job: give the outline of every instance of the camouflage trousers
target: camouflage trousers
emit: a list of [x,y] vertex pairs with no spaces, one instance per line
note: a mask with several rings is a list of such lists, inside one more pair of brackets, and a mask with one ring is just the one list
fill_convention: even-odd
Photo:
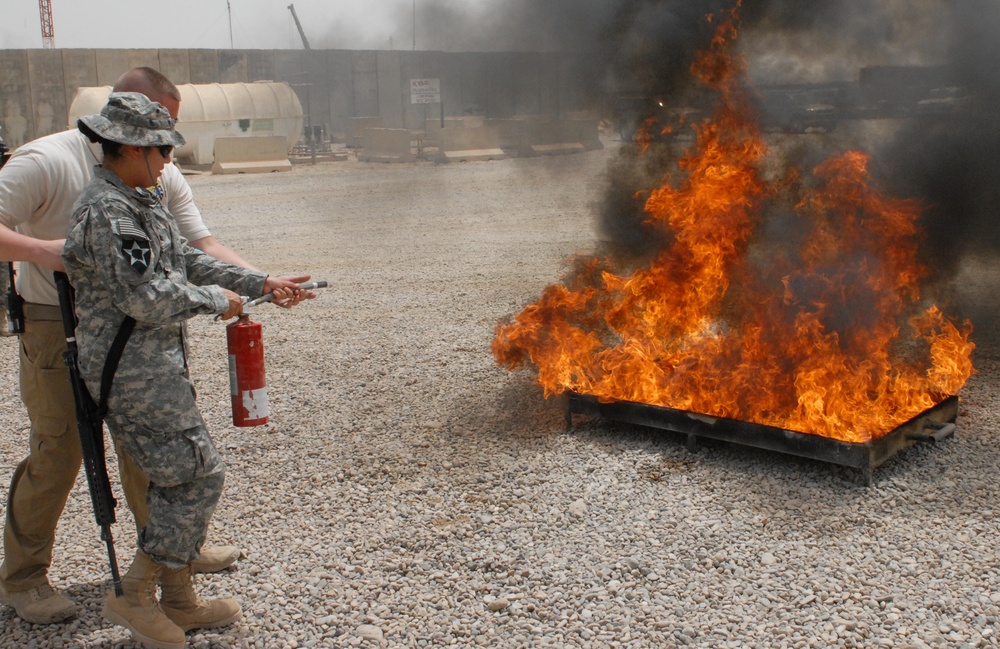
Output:
[[[198,557],[206,536],[208,526],[221,495],[224,482],[224,464],[203,423],[190,428],[179,430],[166,430],[155,421],[134,419],[134,413],[112,407],[105,421],[117,446],[127,454],[150,479],[146,499],[149,514],[148,523],[138,533],[137,546],[157,562],[173,569],[182,568]],[[128,386],[123,386],[116,403],[128,403],[128,398],[122,398],[121,392],[129,393]]]

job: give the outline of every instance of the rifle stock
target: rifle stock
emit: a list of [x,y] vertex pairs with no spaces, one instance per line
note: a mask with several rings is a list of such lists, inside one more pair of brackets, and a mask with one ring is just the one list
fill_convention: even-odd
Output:
[[96,521],[101,530],[101,539],[106,543],[114,587],[117,595],[122,596],[120,575],[114,547],[111,525],[116,521],[115,510],[116,502],[111,489],[110,480],[107,472],[103,420],[104,414],[89,392],[79,372],[78,363],[78,350],[75,336],[76,316],[73,290],[65,273],[56,272],[54,276],[59,298],[62,319],[67,345],[63,358],[68,370],[74,397],[78,430],[81,442],[83,462]]

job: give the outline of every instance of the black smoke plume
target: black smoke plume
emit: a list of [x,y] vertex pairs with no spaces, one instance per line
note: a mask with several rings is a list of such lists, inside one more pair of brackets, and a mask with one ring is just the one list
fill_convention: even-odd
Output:
[[[921,255],[943,286],[954,279],[968,254],[992,259],[1000,249],[1000,92],[1000,3],[996,0],[742,0],[739,46],[746,58],[749,82],[763,93],[770,87],[832,85],[829,102],[837,119],[826,125],[828,133],[786,146],[803,163],[822,159],[826,153],[858,148],[871,152],[877,183],[893,196],[918,198],[928,206],[922,225],[926,238]],[[451,51],[504,50],[575,52],[594,74],[590,79],[596,106],[625,140],[634,136],[636,124],[648,117],[675,118],[679,113],[695,118],[711,110],[711,100],[698,92],[688,71],[697,53],[708,45],[714,26],[706,17],[730,9],[736,0],[491,0],[474,5],[456,0],[419,0],[419,48]],[[660,248],[666,235],[645,229],[642,191],[656,185],[675,167],[678,145],[637,157],[629,150],[611,165],[608,186],[598,216],[604,239],[619,252],[642,256]],[[806,126],[791,119],[803,107],[761,101],[761,120],[778,130]]]

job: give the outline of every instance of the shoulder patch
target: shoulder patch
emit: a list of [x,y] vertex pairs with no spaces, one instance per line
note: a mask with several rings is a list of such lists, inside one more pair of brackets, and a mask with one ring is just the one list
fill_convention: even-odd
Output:
[[121,241],[120,252],[133,270],[140,275],[144,274],[148,268],[151,260],[151,248],[148,240],[126,239]]

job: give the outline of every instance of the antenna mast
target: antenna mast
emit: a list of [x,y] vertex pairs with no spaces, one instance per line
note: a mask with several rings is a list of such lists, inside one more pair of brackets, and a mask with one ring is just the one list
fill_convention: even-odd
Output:
[[44,49],[55,49],[54,34],[54,28],[51,4],[51,0],[39,0],[39,7],[41,23],[42,45]]
[[227,10],[228,14],[229,30],[231,49],[235,48],[234,47],[233,35],[232,24],[232,18],[231,5],[229,0],[227,0]]

